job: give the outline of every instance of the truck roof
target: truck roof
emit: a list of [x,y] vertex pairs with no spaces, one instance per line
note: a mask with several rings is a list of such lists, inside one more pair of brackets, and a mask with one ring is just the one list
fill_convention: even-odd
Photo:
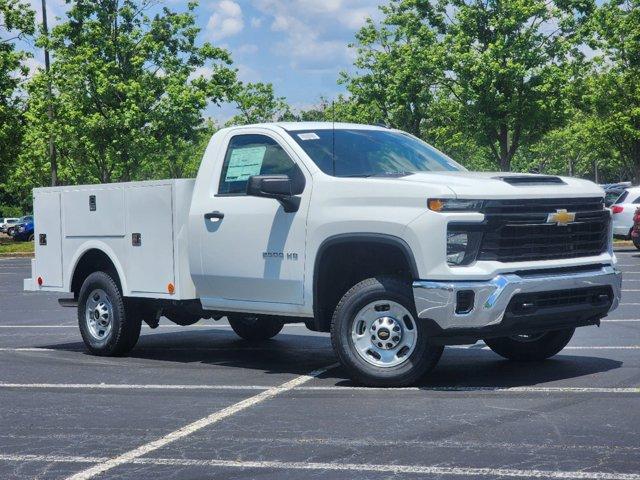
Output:
[[261,127],[270,128],[279,127],[285,130],[290,131],[321,130],[339,129],[382,130],[388,131],[389,129],[383,126],[378,126],[362,124],[337,122],[273,122],[269,123],[264,123],[229,127],[232,128]]

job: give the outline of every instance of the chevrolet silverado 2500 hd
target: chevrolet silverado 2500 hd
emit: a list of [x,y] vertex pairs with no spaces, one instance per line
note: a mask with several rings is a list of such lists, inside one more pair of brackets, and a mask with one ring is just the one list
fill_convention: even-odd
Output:
[[36,259],[32,260],[32,278],[25,280],[25,290],[74,293],[65,303],[77,306],[80,331],[88,349],[96,355],[121,355],[136,346],[142,321],[156,327],[161,316],[185,326],[204,318],[227,318],[236,334],[256,342],[275,336],[285,323],[304,322],[309,329],[329,333],[337,356],[354,380],[367,385],[398,386],[411,384],[437,364],[445,345],[472,344],[481,339],[498,354],[512,360],[541,360],[555,355],[568,344],[576,327],[596,324],[619,304],[621,280],[612,248],[611,217],[603,202],[604,191],[589,181],[551,176],[470,172],[429,145],[404,132],[374,126],[322,123],[280,123],[226,128],[214,134],[195,180],[174,180],[34,189]]

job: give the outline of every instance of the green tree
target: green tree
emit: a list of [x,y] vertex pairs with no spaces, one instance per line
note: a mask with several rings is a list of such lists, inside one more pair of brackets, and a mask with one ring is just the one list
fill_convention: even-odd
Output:
[[444,74],[442,58],[444,53],[436,30],[422,18],[410,2],[396,0],[380,8],[385,17],[379,25],[368,19],[366,24],[356,35],[357,43],[351,46],[356,48],[357,55],[354,64],[357,73],[351,74],[343,73],[340,80],[347,88],[351,95],[350,101],[359,108],[361,118],[372,123],[384,123],[421,136],[425,129],[425,123],[431,118],[430,109]]
[[20,87],[29,72],[24,62],[29,57],[28,53],[17,49],[15,41],[33,34],[35,29],[34,12],[29,8],[28,4],[19,0],[0,0],[0,203],[9,201],[6,182],[9,168],[14,162],[19,152],[23,129],[23,122],[22,115],[24,108],[24,101],[20,94]]
[[49,39],[41,39],[41,43],[48,42],[54,58],[51,71],[54,94],[55,121],[49,126],[43,110],[46,106],[45,81],[39,75],[30,83],[29,130],[26,141],[31,147],[29,155],[22,156],[22,165],[13,176],[35,175],[34,182],[40,182],[46,149],[42,143],[51,129],[56,139],[60,165],[59,177],[63,183],[124,181],[159,177],[171,173],[183,173],[184,163],[175,155],[176,149],[192,143],[199,144],[204,126],[202,112],[210,102],[217,103],[228,100],[237,81],[228,52],[207,43],[197,45],[198,28],[194,16],[195,2],[190,2],[185,12],[177,13],[165,8],[152,16],[148,13],[155,4],[152,0],[69,0],[70,6],[66,21],[52,29]]
[[379,26],[370,21],[357,34],[356,74],[342,76],[355,103],[367,107],[373,116],[431,141],[448,152],[460,155],[476,167],[490,167],[490,158],[503,170],[510,170],[511,162],[521,145],[532,145],[553,128],[561,125],[570,103],[570,84],[582,71],[581,64],[584,57],[579,48],[583,36],[584,24],[594,8],[593,0],[513,0],[392,0],[389,6],[382,7],[384,18]]
[[640,182],[640,0],[610,0],[602,6],[594,17],[595,40],[593,45],[600,53],[596,58],[596,66],[594,74],[588,79],[587,107],[592,116],[592,134],[601,137],[618,156],[623,165],[636,182]]
[[424,2],[416,1],[418,9],[445,33],[443,41],[447,55],[447,68],[452,73],[445,78],[460,106],[460,114],[465,120],[466,131],[475,136],[480,144],[489,147],[501,171],[511,170],[511,162],[521,145],[532,145],[554,127],[561,124],[570,98],[567,88],[581,70],[572,66],[572,62],[584,58],[578,47],[582,44],[582,26],[595,7],[592,0],[521,0],[515,1],[489,0],[482,2],[471,0],[441,0],[435,10],[421,7]]
[[293,116],[285,98],[276,96],[272,84],[259,82],[244,84],[239,81],[234,90],[233,97],[233,101],[239,113],[228,121],[226,125],[242,125],[293,119]]

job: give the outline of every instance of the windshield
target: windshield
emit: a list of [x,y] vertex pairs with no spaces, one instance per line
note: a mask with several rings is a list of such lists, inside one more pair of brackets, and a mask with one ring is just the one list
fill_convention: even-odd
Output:
[[444,154],[429,145],[410,135],[389,130],[327,129],[289,132],[292,137],[304,150],[319,168],[326,174],[341,177],[361,177],[395,175],[405,175],[418,172],[447,171],[461,171],[466,170]]

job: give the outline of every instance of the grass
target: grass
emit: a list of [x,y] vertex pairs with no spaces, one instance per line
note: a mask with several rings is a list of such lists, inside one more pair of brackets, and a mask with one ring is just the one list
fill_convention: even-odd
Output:
[[14,254],[33,253],[34,251],[34,242],[18,242],[3,234],[0,234],[0,255]]

